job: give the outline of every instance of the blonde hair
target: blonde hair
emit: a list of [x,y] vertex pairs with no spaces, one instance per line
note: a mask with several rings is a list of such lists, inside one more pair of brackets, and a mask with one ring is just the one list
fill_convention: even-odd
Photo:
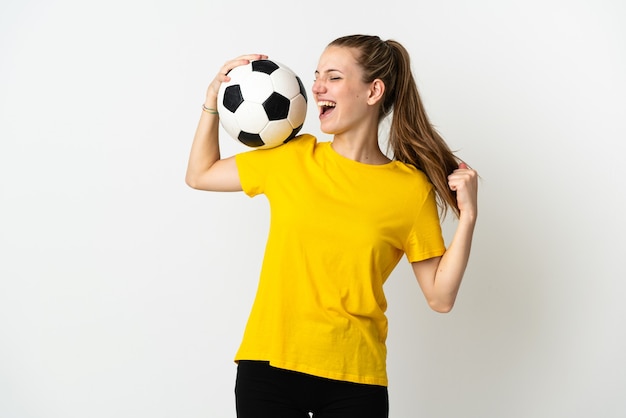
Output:
[[408,52],[399,42],[392,40],[383,41],[378,36],[364,35],[350,35],[335,39],[328,46],[352,48],[357,51],[357,62],[362,67],[364,82],[369,83],[376,79],[382,80],[385,85],[385,91],[379,117],[381,120],[393,111],[388,144],[394,159],[414,166],[424,172],[434,187],[440,209],[444,215],[451,208],[457,217],[459,213],[455,193],[449,188],[447,178],[458,166],[459,161],[433,126],[423,106],[412,71]]

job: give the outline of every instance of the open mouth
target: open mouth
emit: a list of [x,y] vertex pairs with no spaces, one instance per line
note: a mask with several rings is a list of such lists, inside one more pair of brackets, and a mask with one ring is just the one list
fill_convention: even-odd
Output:
[[335,102],[327,101],[319,101],[317,104],[320,111],[320,116],[322,116],[326,115],[331,112],[335,108],[336,104]]

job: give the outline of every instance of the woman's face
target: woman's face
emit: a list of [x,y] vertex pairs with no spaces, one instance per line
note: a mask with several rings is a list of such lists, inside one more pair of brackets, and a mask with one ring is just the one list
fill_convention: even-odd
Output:
[[319,60],[312,89],[313,96],[318,106],[320,125],[322,132],[335,135],[344,133],[359,126],[363,119],[371,115],[371,108],[368,104],[369,91],[370,85],[362,81],[362,69],[356,62],[354,49],[343,47],[329,46],[324,51]]

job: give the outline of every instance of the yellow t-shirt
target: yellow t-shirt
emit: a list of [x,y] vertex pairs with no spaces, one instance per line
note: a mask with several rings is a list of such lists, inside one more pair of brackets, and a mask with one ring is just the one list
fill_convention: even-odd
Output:
[[312,135],[302,135],[277,148],[245,152],[235,156],[243,191],[250,196],[265,194],[270,204],[270,229],[256,296],[235,360],[264,360],[277,367],[337,380],[387,386],[386,364],[387,304],[382,285],[405,253],[410,262],[442,255],[445,250],[433,188],[424,174],[411,166],[395,161],[382,165],[363,164],[344,157],[334,151],[329,142],[318,142]]

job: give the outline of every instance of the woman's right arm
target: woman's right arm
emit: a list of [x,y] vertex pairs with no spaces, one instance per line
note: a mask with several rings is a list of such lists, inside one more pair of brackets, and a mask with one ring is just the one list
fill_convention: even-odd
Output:
[[[194,189],[210,191],[241,191],[242,189],[234,156],[222,159],[220,155],[219,142],[219,114],[203,110],[196,130],[191,148],[185,180],[187,184]],[[207,90],[204,106],[217,112],[217,98],[221,83],[231,80],[227,74],[236,66],[248,64],[251,60],[266,59],[267,55],[257,54],[243,55],[236,59],[226,62],[209,86]]]

